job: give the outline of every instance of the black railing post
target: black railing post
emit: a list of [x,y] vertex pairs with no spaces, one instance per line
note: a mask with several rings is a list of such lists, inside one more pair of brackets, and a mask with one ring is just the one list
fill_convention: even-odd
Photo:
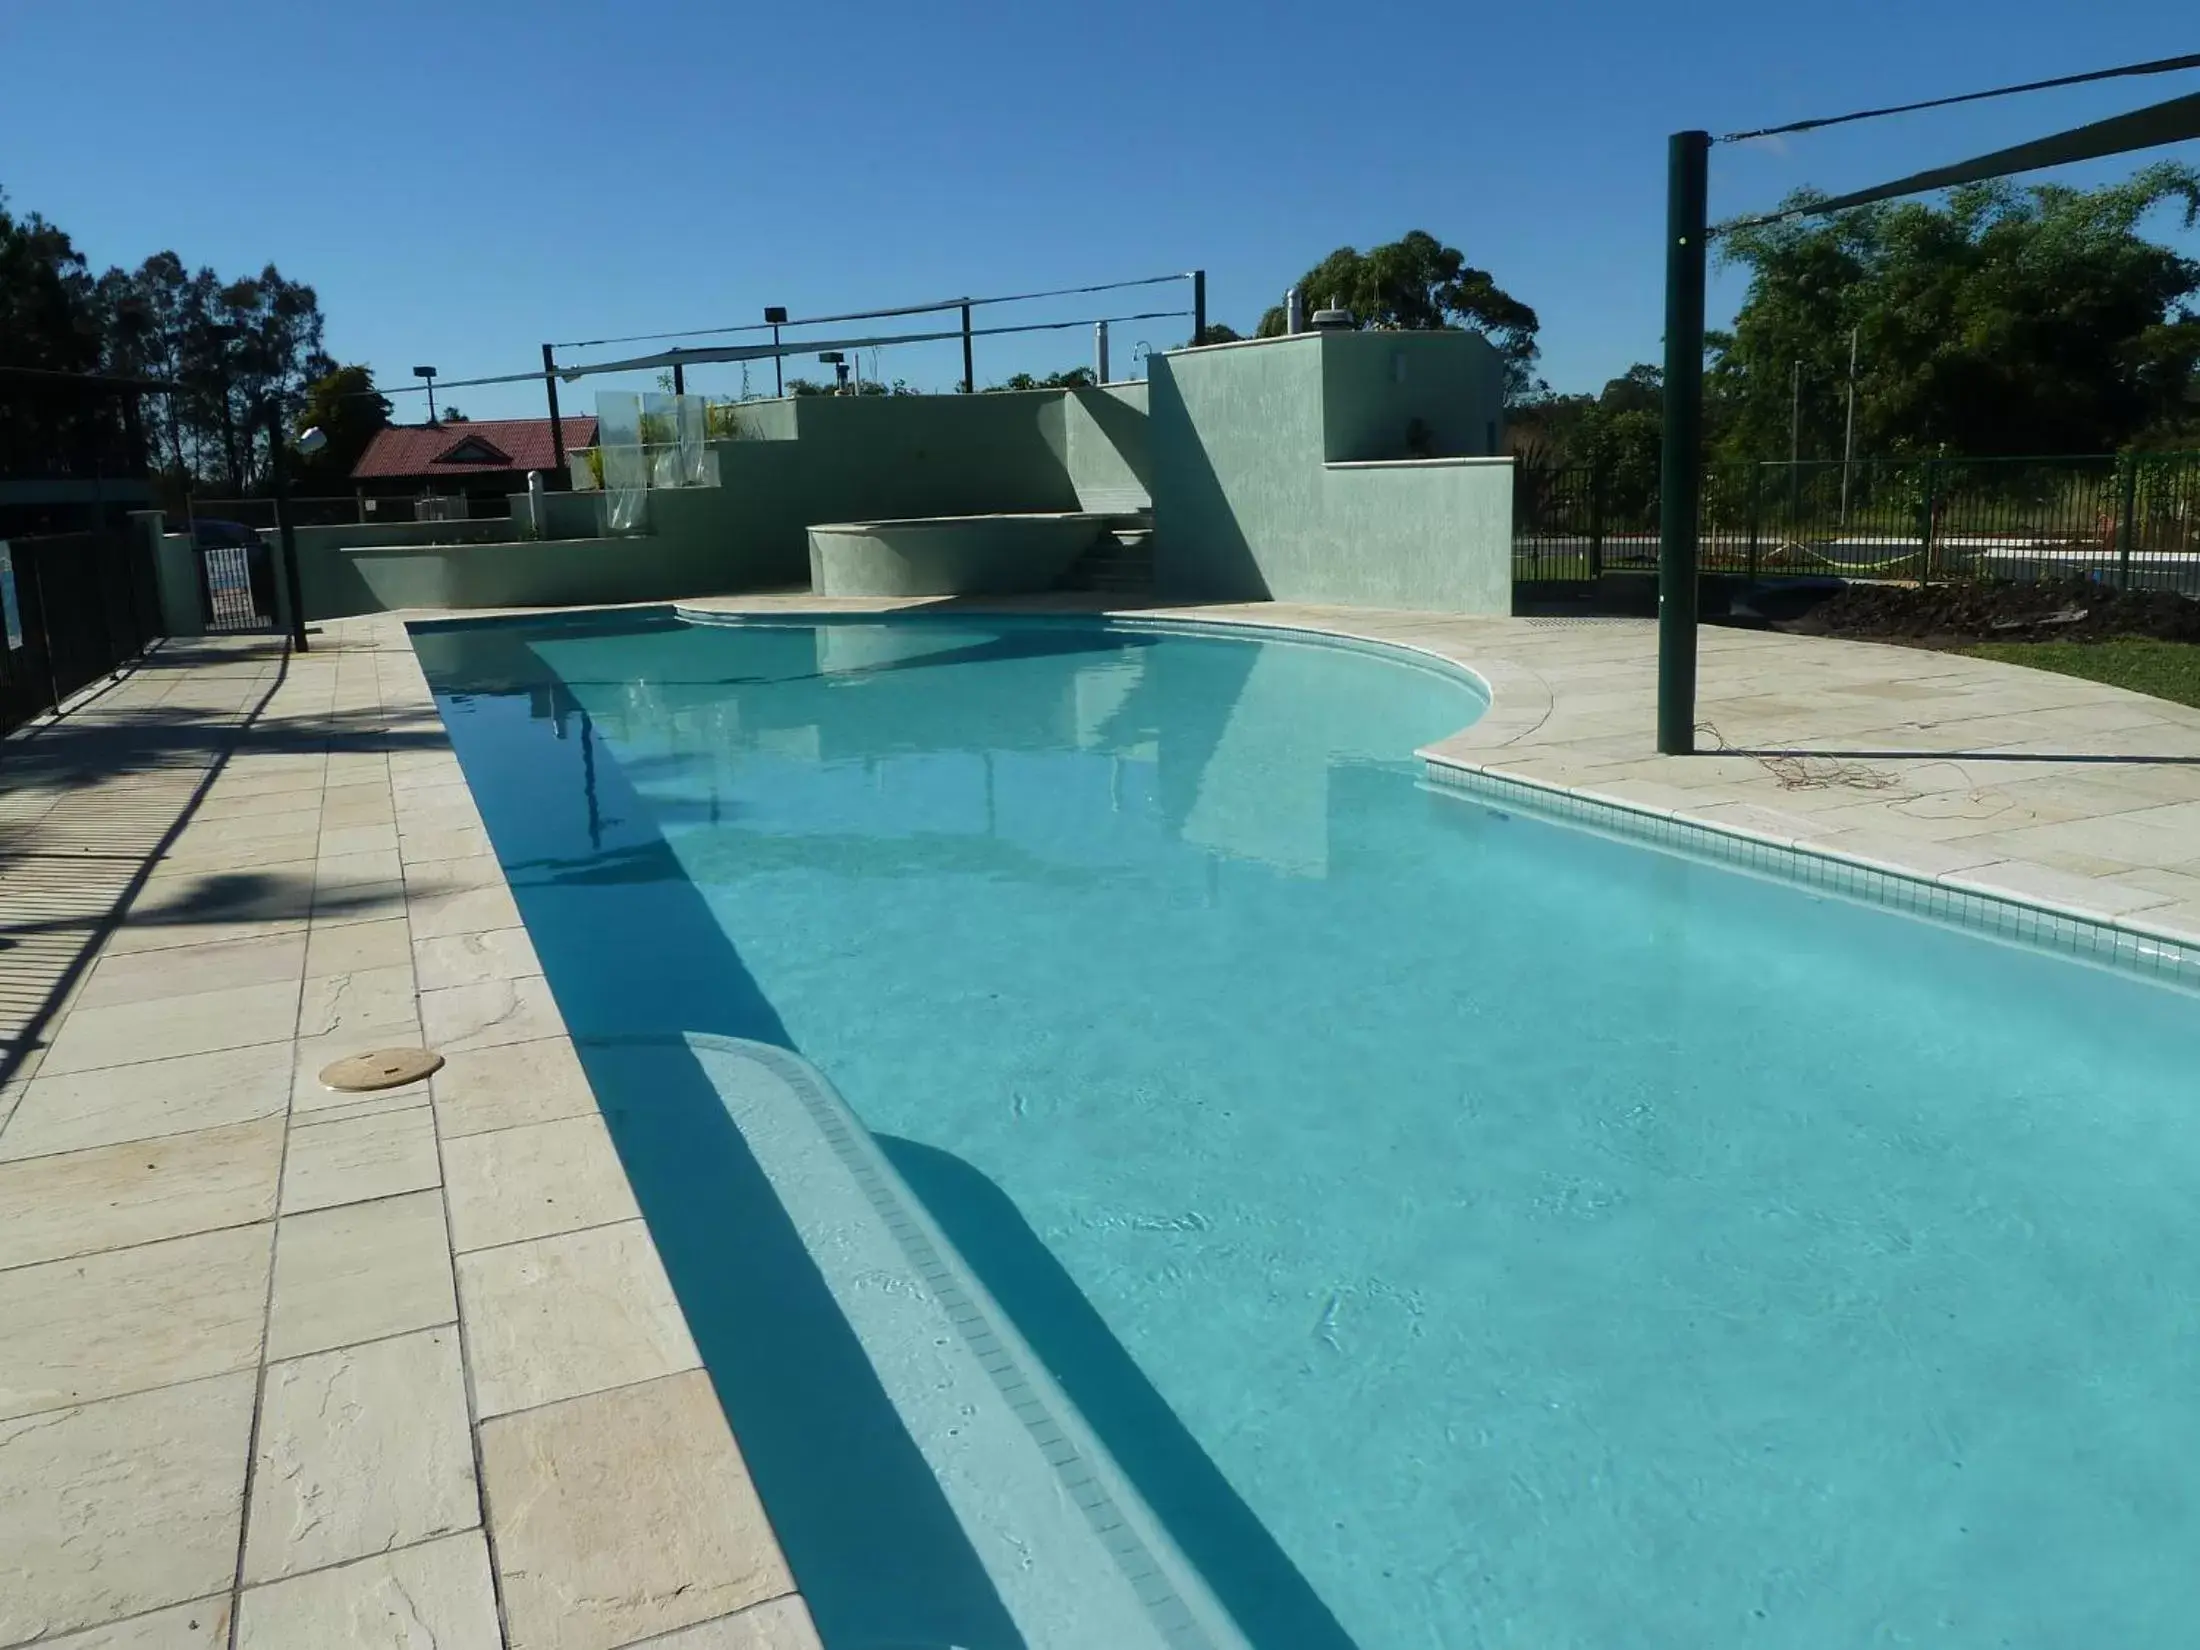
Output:
[[1747,573],[1752,584],[1758,579],[1760,567],[1760,517],[1763,464],[1752,460],[1750,464],[1746,509]]
[[2118,571],[2118,588],[2125,591],[2131,588],[2131,569],[2137,504],[2139,459],[2136,454],[2124,454],[2119,461],[2120,478],[2116,535]]
[[301,654],[308,650],[295,531],[290,508],[285,434],[280,403],[270,402],[267,413],[267,425],[270,444],[270,478],[275,519],[285,571],[285,585],[290,609],[292,646]]
[[1602,452],[1592,454],[1590,470],[1590,522],[1588,568],[1588,578],[1591,583],[1600,582],[1604,571],[1604,544],[1606,533],[1606,498],[1605,475]]
[[1921,537],[1919,579],[1920,587],[1930,584],[1932,576],[1938,503],[1938,459],[1928,458],[1924,462],[1920,532]]

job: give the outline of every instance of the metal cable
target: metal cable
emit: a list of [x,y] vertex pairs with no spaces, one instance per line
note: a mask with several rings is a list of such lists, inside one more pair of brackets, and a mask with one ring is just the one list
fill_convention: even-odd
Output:
[[1833,117],[1809,119],[1775,127],[1725,134],[1714,140],[1719,143],[1732,143],[1758,138],[1811,131],[1869,119],[1957,105],[1972,102],[2123,77],[2141,76],[2200,68],[2199,53],[1900,105],[1857,111]]
[[[580,377],[618,371],[638,371],[680,360],[692,364],[711,364],[738,359],[769,359],[775,352],[771,347],[759,347],[751,352],[669,350],[652,356],[623,361],[571,364],[549,374],[541,370],[464,379],[437,379],[434,387],[441,390],[538,381],[552,377],[569,382]],[[785,343],[775,351],[785,357],[817,350],[870,348],[961,339],[965,335],[960,330],[848,340],[816,339]],[[1161,318],[1189,318],[1191,310],[1162,310],[1056,322],[972,329],[971,338],[1061,330]],[[349,393],[353,396],[425,393],[426,384],[406,384]]]
[[931,303],[829,315],[796,318],[780,323],[760,323],[554,343],[551,348],[599,347],[619,343],[771,331],[773,327],[788,328],[939,312],[967,305],[975,307],[1068,295],[1076,295],[1153,285],[1191,278],[1188,271],[1154,277],[989,297],[958,297]]

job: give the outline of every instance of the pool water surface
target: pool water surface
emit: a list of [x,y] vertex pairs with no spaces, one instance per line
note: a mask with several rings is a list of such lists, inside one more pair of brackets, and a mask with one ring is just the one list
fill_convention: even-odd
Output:
[[603,617],[421,629],[415,640],[482,813],[780,1537],[828,1644],[1022,1645],[873,1373],[703,1082],[663,1036],[704,1031],[780,1045],[829,1079],[1252,1644],[1270,1650],[1659,1646],[2173,1646],[2200,1616],[2200,1078],[2200,1001],[2174,990],[1433,792],[1411,753],[1480,714],[1471,682],[1365,649],[1090,621],[945,617],[720,625]]

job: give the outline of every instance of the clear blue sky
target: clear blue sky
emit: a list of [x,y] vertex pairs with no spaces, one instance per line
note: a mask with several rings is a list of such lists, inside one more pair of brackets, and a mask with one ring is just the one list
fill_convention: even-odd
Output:
[[[453,377],[529,368],[548,341],[748,321],[773,301],[812,313],[1206,267],[1212,316],[1247,330],[1292,278],[1338,244],[1369,245],[1421,226],[1457,246],[1542,315],[1545,375],[1561,389],[1588,388],[1659,350],[1664,135],[1681,126],[1728,130],[2200,49],[2192,0],[1910,0],[1827,6],[1586,0],[1507,8],[1127,0],[1105,7],[985,0],[960,4],[468,3],[48,3],[0,6],[0,189],[66,228],[98,266],[168,249],[231,274],[271,261],[319,289],[332,353],[398,383],[421,361]],[[2200,86],[2190,74],[2085,88],[1715,153],[1714,215],[1769,205],[1792,186],[1857,186]],[[1089,360],[1087,333],[980,344],[980,381]],[[959,370],[952,346],[886,351],[883,374],[945,389]],[[1033,306],[1015,319],[1061,319],[1161,305],[1139,292]],[[537,412],[539,391],[514,386],[453,394],[476,417]],[[1140,338],[1167,348],[1186,323],[1160,320],[1117,329],[1117,370]],[[691,387],[737,392],[737,368],[695,373]],[[1716,284],[1713,310],[1729,313],[1740,292],[1731,276]],[[2127,172],[2136,161],[2079,169],[2081,183]]]

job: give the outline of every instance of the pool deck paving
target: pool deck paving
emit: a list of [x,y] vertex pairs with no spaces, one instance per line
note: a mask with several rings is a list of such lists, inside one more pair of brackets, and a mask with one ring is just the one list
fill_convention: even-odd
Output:
[[[172,644],[0,750],[0,1029],[17,1055],[0,1094],[0,1644],[129,1650],[414,1645],[560,1650],[797,1650],[817,1643],[531,948],[398,616],[329,622],[297,658],[268,637]],[[1702,632],[1703,756],[1652,754],[1655,629],[1649,622],[1483,619],[1261,604],[1142,611],[1315,630],[1414,647],[1471,666],[1493,689],[1490,713],[1429,753],[1441,762],[1856,859],[2181,940],[2200,941],[2200,713],[2105,686],[1952,655],[1712,628]],[[316,1074],[341,1055],[424,1042],[449,1060],[429,1081],[364,1096],[329,1091]],[[683,604],[716,611],[867,610],[911,605],[778,596]]]

